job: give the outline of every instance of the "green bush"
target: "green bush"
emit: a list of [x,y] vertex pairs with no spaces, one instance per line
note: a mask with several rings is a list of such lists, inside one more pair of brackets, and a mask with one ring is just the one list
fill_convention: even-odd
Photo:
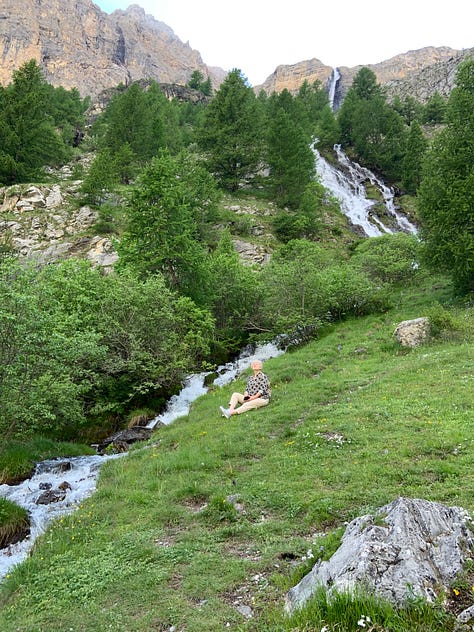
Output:
[[404,233],[396,233],[364,240],[357,246],[351,260],[352,265],[364,271],[371,279],[384,283],[406,283],[414,279],[418,268],[419,241],[415,235],[408,235]]
[[462,311],[458,313],[454,309],[450,310],[438,303],[435,303],[424,312],[429,320],[431,337],[442,340],[457,340],[466,339],[474,334],[472,330],[472,326],[466,316],[466,312]]

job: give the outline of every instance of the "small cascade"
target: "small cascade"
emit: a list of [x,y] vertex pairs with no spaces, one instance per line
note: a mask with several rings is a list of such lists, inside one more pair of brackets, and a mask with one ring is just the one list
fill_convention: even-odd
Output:
[[338,68],[334,68],[331,75],[329,79],[328,96],[330,106],[333,111],[335,110],[337,104],[336,99],[337,89],[338,85],[341,75]]
[[[339,145],[335,145],[334,149],[341,169],[330,164],[315,150],[317,172],[323,185],[329,190],[339,202],[342,210],[354,226],[360,227],[366,236],[372,237],[379,236],[385,233],[403,232],[416,234],[417,229],[407,218],[397,211],[394,201],[394,191],[383,183],[372,171],[350,160]],[[377,213],[377,201],[367,198],[364,182],[368,181],[380,191],[383,201],[383,212],[380,217]]]
[[[176,419],[188,415],[191,403],[209,390],[205,385],[206,378],[211,372],[202,372],[204,373],[190,375],[186,379],[182,389],[178,394],[170,398],[165,411],[149,422],[147,427],[153,428],[159,423],[169,424]],[[244,349],[236,360],[218,367],[216,371],[217,376],[212,383],[220,387],[233,381],[241,372],[249,367],[254,360],[258,359],[262,361],[283,354],[284,350],[276,343],[266,343],[255,348],[251,347]]]
[[[29,512],[31,528],[30,536],[20,542],[8,546],[0,550],[0,581],[13,566],[25,560],[37,537],[41,535],[50,523],[61,516],[69,514],[75,511],[80,503],[94,492],[101,465],[108,459],[119,458],[124,455],[99,456],[93,455],[70,458],[62,458],[44,461],[38,464],[32,477],[17,485],[12,486],[5,484],[0,484],[0,496],[24,508]],[[47,495],[51,495],[48,503]]]
[[[104,456],[97,455],[47,460],[38,464],[32,477],[17,485],[0,484],[0,496],[26,509],[29,513],[31,532],[27,538],[0,550],[0,581],[6,576],[10,569],[26,559],[37,537],[41,535],[52,521],[75,511],[81,502],[94,493],[101,465],[110,459],[123,458],[123,454]],[[204,384],[209,373],[201,373],[188,376],[181,391],[170,399],[166,411],[148,424],[148,428],[153,428],[159,422],[168,424],[180,417],[187,415],[192,402],[209,390]],[[216,370],[217,376],[214,380],[215,385],[222,386],[231,382],[256,359],[264,360],[281,355],[285,352],[283,345],[276,342],[244,349],[236,360],[221,366]]]

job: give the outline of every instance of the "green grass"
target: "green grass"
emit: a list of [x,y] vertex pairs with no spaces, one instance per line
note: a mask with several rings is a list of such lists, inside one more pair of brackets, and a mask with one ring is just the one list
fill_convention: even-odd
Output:
[[[223,389],[214,388],[194,403],[189,415],[156,432],[147,446],[136,446],[126,458],[105,463],[96,493],[73,514],[55,523],[35,544],[33,555],[10,573],[0,590],[0,629],[5,632],[104,631],[184,630],[191,632],[231,629],[260,631],[275,630],[320,631],[326,624],[328,632],[360,630],[359,618],[370,615],[371,631],[453,630],[452,616],[415,602],[403,612],[362,595],[348,604],[345,596],[329,604],[321,594],[292,620],[284,618],[284,594],[309,570],[318,554],[328,558],[337,547],[345,522],[403,496],[417,497],[474,510],[474,441],[472,437],[474,360],[472,309],[439,308],[447,296],[447,285],[439,282],[399,294],[397,307],[386,314],[343,322],[319,339],[264,364],[273,386],[272,401],[268,407],[226,420],[220,416],[218,405],[227,403],[231,390],[242,389],[246,375]],[[440,335],[436,341],[413,350],[400,349],[392,337],[397,322],[423,314],[425,309],[437,311],[441,334],[454,323],[462,323],[455,336]],[[468,605],[473,603],[472,581],[463,578]],[[237,608],[249,605],[254,616],[248,620]]]
[[50,458],[79,456],[85,454],[95,454],[94,450],[88,446],[75,444],[67,442],[59,442],[42,437],[35,437],[28,442],[22,443],[15,441],[8,443],[0,448],[0,484],[5,483],[12,484],[30,477],[37,462]]
[[30,524],[28,514],[26,510],[11,502],[4,498],[0,497],[0,549],[6,546],[15,540],[21,540],[29,534],[29,530]]

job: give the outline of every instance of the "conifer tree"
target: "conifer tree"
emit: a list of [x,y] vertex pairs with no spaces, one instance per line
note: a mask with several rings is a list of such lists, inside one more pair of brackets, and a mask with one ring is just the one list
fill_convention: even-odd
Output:
[[404,155],[406,139],[406,130],[402,117],[391,107],[386,103],[386,99],[380,87],[377,83],[375,74],[369,68],[362,68],[356,76],[352,85],[348,92],[339,112],[338,120],[341,131],[341,139],[344,144],[352,146],[365,165],[382,171],[392,178],[397,179],[401,174],[401,161]]
[[261,108],[252,89],[239,69],[234,69],[229,74],[206,109],[203,118],[202,124],[198,132],[198,142],[207,155],[207,163],[210,171],[215,174],[223,187],[232,191],[236,190],[242,181],[254,175],[261,165],[263,128]]
[[418,122],[415,119],[411,124],[407,142],[406,152],[403,159],[402,168],[402,185],[408,193],[415,194],[421,180],[422,162],[427,149],[428,143]]
[[7,184],[33,178],[44,164],[58,165],[68,157],[68,150],[56,129],[54,119],[50,113],[50,108],[48,85],[42,75],[41,70],[35,60],[31,60],[13,73],[12,83],[1,92],[0,137],[0,182]]
[[215,220],[215,204],[218,197],[212,177],[186,153],[173,158],[168,152],[163,152],[148,164],[141,174],[133,191],[128,209],[128,226],[119,247],[120,267],[131,268],[142,277],[158,273],[163,274],[170,288],[190,297],[200,304],[205,304],[209,292],[206,237],[208,224]]
[[474,291],[474,60],[464,62],[459,66],[456,77],[456,85],[449,98],[446,115],[447,126],[437,137],[427,155],[418,197],[418,209],[422,224],[422,234],[426,259],[434,269],[444,271],[451,275],[458,293],[466,293]]
[[429,99],[425,106],[422,116],[422,120],[423,122],[431,125],[444,123],[445,119],[447,103],[437,90]]
[[279,108],[269,123],[269,127],[267,140],[268,146],[268,161],[270,168],[270,175],[274,196],[280,207],[287,206],[294,209],[298,206],[305,189],[315,173],[315,158],[310,146],[310,139],[304,128],[296,122],[284,108]]

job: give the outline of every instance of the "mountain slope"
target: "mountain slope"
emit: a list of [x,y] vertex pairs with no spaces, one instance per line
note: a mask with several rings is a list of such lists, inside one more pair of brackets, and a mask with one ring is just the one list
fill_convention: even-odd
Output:
[[194,70],[199,70],[205,77],[210,76],[214,86],[218,86],[227,73],[221,69],[207,67],[198,52],[182,42],[167,25],[156,20],[136,4],[123,11],[116,11],[110,15],[103,12],[90,0],[45,0],[33,3],[29,0],[3,0],[0,16],[0,82],[5,85],[11,80],[12,73],[24,63],[33,58],[40,64],[48,81],[53,85],[68,88],[77,87],[82,96],[89,95],[93,97],[106,88],[144,78],[152,79],[164,83],[186,84]]

